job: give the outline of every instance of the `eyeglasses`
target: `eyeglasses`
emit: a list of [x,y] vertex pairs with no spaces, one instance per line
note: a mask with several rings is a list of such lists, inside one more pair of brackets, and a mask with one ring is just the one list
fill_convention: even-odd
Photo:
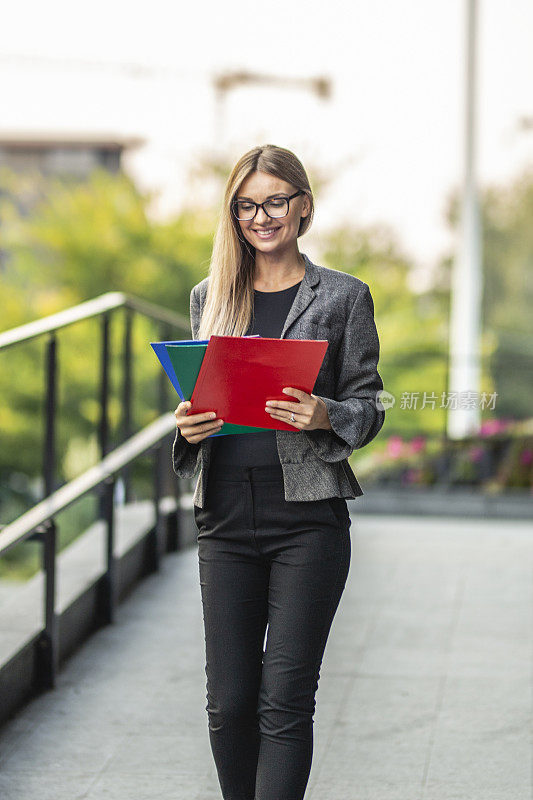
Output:
[[282,195],[274,197],[260,204],[250,200],[235,200],[232,204],[232,211],[237,219],[243,221],[248,221],[254,219],[259,208],[262,207],[266,215],[271,218],[280,218],[286,216],[289,212],[289,201],[299,195],[304,194],[303,190],[299,190],[290,196],[284,196]]

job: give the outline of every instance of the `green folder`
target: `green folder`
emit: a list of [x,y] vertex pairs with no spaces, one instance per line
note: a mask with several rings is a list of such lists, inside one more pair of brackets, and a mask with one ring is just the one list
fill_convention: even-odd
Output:
[[[166,344],[166,349],[183,393],[183,400],[189,400],[193,392],[208,343],[199,343],[197,344],[182,344],[178,345]],[[215,436],[259,432],[273,429],[259,427],[247,426],[224,422],[221,430],[211,435]]]

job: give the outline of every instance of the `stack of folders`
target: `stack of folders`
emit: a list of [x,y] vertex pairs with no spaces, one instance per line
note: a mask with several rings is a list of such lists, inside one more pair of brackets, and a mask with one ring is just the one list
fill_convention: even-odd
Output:
[[208,340],[181,340],[150,343],[157,357],[181,400],[190,400],[192,405],[188,413],[195,414],[213,410],[224,423],[221,430],[211,436],[258,432],[272,429],[296,431],[294,426],[273,418],[265,410],[266,400],[280,400],[298,402],[296,397],[282,391],[284,387],[296,388],[311,394],[328,346],[328,340],[288,339],[267,338],[258,335],[246,336],[212,335]]

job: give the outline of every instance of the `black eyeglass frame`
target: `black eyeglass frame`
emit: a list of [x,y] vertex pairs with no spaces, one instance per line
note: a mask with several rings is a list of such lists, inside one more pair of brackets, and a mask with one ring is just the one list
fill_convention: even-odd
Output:
[[[299,190],[290,196],[286,197],[282,195],[276,195],[268,199],[262,203],[257,203],[251,200],[241,201],[243,202],[247,202],[255,206],[255,212],[252,217],[244,219],[237,218],[236,210],[236,206],[239,201],[237,199],[233,200],[231,205],[232,211],[236,219],[240,221],[254,221],[260,206],[266,215],[267,216],[272,219],[280,219],[285,217],[289,214],[290,208],[290,200],[301,194],[305,194],[304,190]],[[285,214],[281,216],[274,217],[269,214],[268,213],[265,208],[265,204],[277,198],[287,200],[287,210]]]

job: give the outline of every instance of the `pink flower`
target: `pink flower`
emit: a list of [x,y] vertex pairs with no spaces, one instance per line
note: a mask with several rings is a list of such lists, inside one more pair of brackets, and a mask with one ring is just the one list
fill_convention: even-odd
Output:
[[386,450],[388,456],[392,458],[397,458],[401,456],[404,448],[403,441],[401,437],[397,436],[392,436],[388,438]]
[[533,462],[533,451],[529,449],[524,449],[521,453],[519,458],[520,464],[524,466],[530,466]]
[[486,420],[481,424],[479,432],[480,436],[490,436],[498,433],[503,431],[507,428],[508,424],[507,420],[503,419],[494,418],[492,419]]
[[469,454],[469,458],[471,462],[476,463],[482,460],[484,451],[483,447],[479,446],[475,446],[470,449]]
[[418,470],[411,468],[406,471],[404,475],[404,482],[407,483],[416,483],[418,476]]
[[422,469],[413,467],[406,470],[403,476],[403,482],[411,484],[420,484],[424,482],[424,472]]
[[419,452],[425,448],[426,440],[424,436],[419,435],[414,437],[411,441],[410,446],[411,453],[415,453]]

